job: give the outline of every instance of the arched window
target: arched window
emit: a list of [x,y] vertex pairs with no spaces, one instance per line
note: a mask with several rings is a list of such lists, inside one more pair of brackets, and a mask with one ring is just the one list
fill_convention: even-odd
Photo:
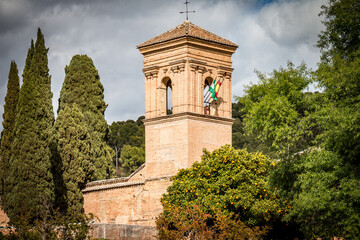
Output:
[[173,107],[172,106],[172,86],[170,78],[167,82],[166,87],[166,114],[168,115],[172,114]]
[[212,84],[212,79],[210,78],[206,78],[204,84],[204,114],[209,115],[210,115],[210,94],[209,89],[211,82]]

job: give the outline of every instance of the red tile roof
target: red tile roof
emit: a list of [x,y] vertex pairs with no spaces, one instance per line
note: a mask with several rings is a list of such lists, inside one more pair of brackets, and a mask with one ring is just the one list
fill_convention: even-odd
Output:
[[192,23],[188,21],[185,21],[185,22],[172,29],[153,38],[137,46],[139,48],[155,44],[160,43],[179,38],[188,36],[196,38],[210,41],[226,45],[237,47],[238,46],[234,43],[221,37],[217,36],[217,35],[203,29]]

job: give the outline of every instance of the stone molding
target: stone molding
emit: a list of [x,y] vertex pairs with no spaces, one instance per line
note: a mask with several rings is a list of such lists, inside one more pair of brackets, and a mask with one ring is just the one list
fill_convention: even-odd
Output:
[[89,182],[86,186],[84,190],[91,187],[98,186],[108,185],[116,183],[121,183],[126,182],[130,179],[141,170],[145,167],[145,163],[144,163],[130,175],[127,177],[116,178],[101,180]]
[[145,180],[145,182],[158,181],[163,180],[167,180],[171,179],[174,175],[167,175],[169,176],[165,176],[154,178],[150,178]]
[[180,59],[182,60],[177,60],[169,63],[170,66],[175,65],[181,65],[186,63],[186,60],[184,59]]
[[145,125],[152,125],[161,123],[166,122],[179,121],[177,120],[187,119],[198,120],[210,122],[214,122],[228,125],[232,125],[232,124],[235,120],[236,119],[209,115],[201,114],[190,112],[182,112],[184,113],[179,113],[170,115],[157,117],[153,118],[145,119],[143,121]]
[[126,182],[110,184],[106,185],[102,185],[88,188],[83,189],[82,192],[84,193],[96,191],[100,191],[112,189],[117,188],[133,187],[134,186],[143,185],[146,183],[143,181],[138,181],[134,182]]

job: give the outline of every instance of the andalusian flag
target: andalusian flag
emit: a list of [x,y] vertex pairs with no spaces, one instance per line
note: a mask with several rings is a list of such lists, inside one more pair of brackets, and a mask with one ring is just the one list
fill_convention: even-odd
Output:
[[215,79],[211,85],[208,90],[210,93],[211,98],[215,99],[216,101],[217,99],[215,95],[215,89],[216,77]]
[[216,77],[212,84],[209,88],[209,92],[211,93],[211,97],[216,101],[217,101],[217,98],[220,87],[222,84],[222,83],[219,79],[216,83]]

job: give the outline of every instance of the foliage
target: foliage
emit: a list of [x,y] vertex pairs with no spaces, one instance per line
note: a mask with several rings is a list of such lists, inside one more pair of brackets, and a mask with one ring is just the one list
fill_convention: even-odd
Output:
[[253,134],[248,133],[245,128],[244,115],[245,117],[245,106],[243,97],[238,97],[236,103],[232,103],[232,116],[235,120],[232,127],[232,146],[237,149],[246,149],[249,153],[261,151],[266,155],[271,157],[275,157],[274,152],[270,150],[271,145],[259,139]]
[[[81,213],[83,210],[83,199],[81,190],[85,185],[86,179],[90,178],[91,174],[95,171],[94,166],[92,166],[89,160],[91,156],[91,141],[88,133],[83,115],[75,103],[71,109],[66,105],[65,109],[60,111],[55,124],[55,128],[57,133],[58,145],[58,149],[62,162],[62,180],[65,184],[66,191],[65,196],[68,214],[72,214]],[[86,176],[87,173],[90,176]]]
[[[228,217],[237,215],[240,221],[250,228],[258,226],[270,226],[275,228],[269,234],[277,234],[278,228],[281,224],[278,225],[278,219],[286,213],[290,207],[286,203],[282,203],[278,198],[268,187],[267,181],[270,170],[275,167],[275,162],[261,153],[249,153],[245,150],[236,150],[228,146],[224,146],[210,153],[205,150],[200,163],[195,162],[191,168],[179,170],[178,174],[172,178],[172,184],[167,190],[161,201],[164,208],[163,216],[169,224],[175,221],[175,218],[173,209],[179,207],[181,212],[190,207],[197,205],[201,206],[202,211],[213,216],[218,212]],[[191,217],[182,223],[191,225]],[[285,234],[286,230],[282,233]]]
[[179,207],[174,207],[172,210],[172,217],[170,222],[163,213],[158,217],[156,223],[158,231],[158,239],[162,240],[183,239],[255,239],[261,239],[267,233],[267,228],[254,227],[253,229],[245,225],[242,221],[232,215],[228,216],[223,214],[219,211],[212,215],[208,214],[201,210],[200,206],[196,205],[194,206],[189,206],[184,209]]
[[105,103],[103,93],[104,89],[100,81],[100,78],[91,58],[85,55],[74,55],[69,66],[66,66],[65,71],[66,76],[60,93],[58,113],[67,106],[71,108],[73,104],[76,104],[84,116],[87,130],[91,140],[91,155],[88,169],[92,169],[92,171],[86,173],[86,182],[95,180],[104,179],[112,175],[114,171],[112,164],[113,151],[106,143],[108,136],[108,126],[104,117],[104,113],[107,106]]
[[121,151],[120,162],[121,160],[122,166],[126,171],[130,173],[135,171],[138,167],[145,163],[145,150],[144,145],[140,147],[133,147],[129,145],[124,145]]
[[352,239],[360,234],[358,214],[360,207],[357,203],[360,199],[360,181],[351,174],[349,176],[349,169],[345,166],[338,154],[329,151],[313,149],[309,152],[297,157],[293,159],[292,164],[285,162],[286,166],[292,168],[285,174],[281,172],[287,167],[279,167],[284,161],[279,163],[277,167],[273,172],[272,177],[282,178],[282,176],[289,179],[282,179],[278,188],[276,192],[289,202],[291,203],[292,208],[289,209],[289,214],[283,217],[285,221],[296,221],[300,226],[307,238],[320,238],[329,239],[335,236],[348,236]]
[[14,240],[23,239],[30,240],[51,239],[74,240],[79,240],[92,239],[90,236],[90,230],[91,228],[89,224],[94,218],[92,214],[87,215],[83,214],[69,215],[64,215],[56,211],[50,211],[53,213],[49,217],[47,222],[37,220],[34,227],[25,229],[22,228],[10,231],[6,234],[0,234],[0,240]]
[[15,133],[11,151],[9,183],[11,190],[7,195],[8,215],[10,219],[10,223],[16,225],[21,222],[27,220],[30,225],[35,219],[39,217],[41,212],[44,211],[43,201],[50,202],[54,201],[54,188],[53,177],[51,173],[51,159],[52,155],[50,147],[53,142],[53,128],[54,116],[52,106],[52,95],[50,85],[50,78],[48,66],[47,54],[48,50],[45,46],[45,41],[40,29],[38,29],[37,38],[34,49],[31,47],[28,54],[27,64],[31,61],[30,66],[25,65],[23,83],[21,87],[18,101],[14,132]]
[[327,5],[323,5],[321,13],[319,14],[325,17],[323,23],[326,28],[319,34],[319,38],[317,46],[322,50],[323,56],[323,60],[328,60],[337,55],[343,59],[347,59],[351,58],[352,52],[357,51],[360,47],[360,2],[357,0],[329,0]]
[[[142,156],[138,155],[144,147],[145,141],[145,128],[142,122],[145,116],[141,116],[135,121],[131,120],[114,122],[110,125],[110,131],[108,143],[116,152],[116,157],[115,164],[117,169],[117,173],[122,176],[124,175],[128,175],[134,170],[142,164],[145,160],[139,160],[145,158],[145,153],[146,152],[142,151]],[[127,145],[127,149],[130,149],[130,146],[138,150],[134,150],[138,156],[133,159],[137,162],[130,162],[128,161],[130,157],[125,157],[126,153],[122,154],[123,148]],[[127,159],[126,167],[124,165],[124,160],[121,160],[120,165],[118,160],[120,156],[122,159]]]
[[350,162],[359,169],[360,165],[359,159],[360,155],[360,115],[359,111],[360,105],[360,49],[353,54],[352,60],[346,60],[342,59],[338,56],[334,57],[331,64],[321,63],[317,72],[317,80],[320,86],[324,88],[324,93],[327,99],[325,107],[319,111],[318,118],[319,123],[324,126],[324,133],[318,137],[324,143],[323,146],[327,149],[333,151],[341,155],[348,162]]
[[15,62],[16,61],[12,61],[10,67],[8,79],[7,89],[7,93],[5,97],[4,111],[3,116],[3,123],[2,121],[3,128],[1,140],[0,155],[0,189],[1,203],[2,209],[6,209],[6,196],[9,191],[8,187],[8,183],[7,179],[9,175],[10,166],[11,148],[14,138],[14,127],[16,112],[16,107],[18,102],[19,94],[19,90],[20,86],[17,66]]
[[308,94],[303,92],[312,81],[310,72],[304,63],[297,67],[288,61],[287,69],[281,68],[278,70],[274,70],[270,76],[257,72],[260,82],[252,85],[246,88],[244,99],[246,116],[244,120],[246,130],[251,134],[256,135],[263,141],[270,145],[272,150],[280,157],[287,157],[291,154],[306,148],[313,143],[313,131],[317,131],[318,127],[309,115],[315,108],[317,98],[312,94]]

